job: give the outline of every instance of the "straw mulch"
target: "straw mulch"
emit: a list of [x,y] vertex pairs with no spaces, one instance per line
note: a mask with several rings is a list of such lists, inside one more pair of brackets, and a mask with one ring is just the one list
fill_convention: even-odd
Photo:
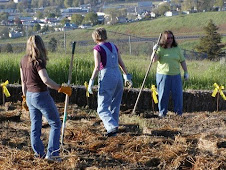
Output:
[[[102,123],[93,111],[83,108],[79,108],[74,105],[70,105],[68,111],[68,119],[65,133],[64,144],[61,148],[61,162],[49,162],[43,159],[34,157],[30,144],[30,124],[28,112],[21,111],[21,108],[15,107],[9,111],[1,107],[0,114],[0,134],[0,169],[85,169],[89,170],[102,169],[199,169],[203,170],[208,169],[226,169],[226,112],[211,113],[207,112],[197,113],[185,113],[182,117],[178,117],[171,113],[165,119],[159,119],[155,116],[150,116],[150,118],[143,118],[140,116],[134,116],[127,114],[121,114],[119,132],[118,136],[109,138],[104,135],[106,133]],[[46,147],[48,140],[49,126],[43,122],[42,138]],[[5,119],[4,116],[9,118],[9,112],[13,115],[20,115],[19,121]],[[63,104],[57,104],[62,117],[63,111]]]

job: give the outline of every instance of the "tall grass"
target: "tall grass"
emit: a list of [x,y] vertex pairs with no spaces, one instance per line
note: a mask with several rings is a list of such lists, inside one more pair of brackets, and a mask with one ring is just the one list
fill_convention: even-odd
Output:
[[[215,62],[204,60],[201,61],[187,61],[188,69],[190,76],[190,80],[183,83],[184,89],[192,89],[213,90],[213,84],[215,83],[226,86],[226,65]],[[74,58],[72,75],[72,79],[71,83],[75,85],[83,85],[85,81],[89,81],[94,67],[93,54],[91,53],[75,54]],[[64,55],[57,53],[49,53],[49,60],[47,64],[47,70],[50,77],[51,78],[58,83],[67,83],[68,77],[69,66],[71,58],[71,55]],[[9,80],[10,84],[20,83],[19,66],[20,60],[24,54],[1,54],[0,61],[0,81],[3,82]],[[140,88],[147,70],[150,63],[150,57],[144,56],[139,56],[139,58],[135,56],[127,55],[123,55],[122,57],[127,67],[129,72],[133,75],[133,82],[135,88]],[[154,63],[151,68],[145,84],[145,88],[150,88],[151,84],[155,84],[156,63]],[[94,83],[97,84],[97,81]]]

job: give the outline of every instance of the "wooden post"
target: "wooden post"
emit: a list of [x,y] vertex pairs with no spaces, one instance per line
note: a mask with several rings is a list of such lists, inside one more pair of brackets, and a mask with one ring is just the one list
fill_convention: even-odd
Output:
[[129,36],[129,54],[131,55],[132,54],[131,41],[131,36]]

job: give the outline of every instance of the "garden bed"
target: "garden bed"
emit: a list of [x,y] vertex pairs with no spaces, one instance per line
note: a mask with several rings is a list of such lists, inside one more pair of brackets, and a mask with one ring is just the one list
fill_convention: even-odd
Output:
[[[0,169],[97,169],[192,169],[226,169],[225,157],[226,153],[226,111],[214,112],[199,112],[185,113],[180,118],[170,111],[165,119],[157,118],[157,112],[149,111],[139,112],[139,115],[131,115],[129,110],[121,111],[120,118],[119,134],[116,137],[108,138],[104,136],[105,131],[102,123],[96,114],[96,112],[85,107],[80,107],[75,104],[70,104],[68,108],[68,116],[63,147],[61,149],[61,156],[63,161],[59,163],[51,163],[39,158],[35,158],[31,149],[29,132],[30,127],[29,112],[21,111],[21,103],[17,102],[4,106],[0,106],[0,142]],[[42,138],[45,146],[47,145],[49,126],[43,122]],[[64,103],[56,103],[62,119],[64,108]],[[19,119],[9,119],[16,115],[19,116]]]

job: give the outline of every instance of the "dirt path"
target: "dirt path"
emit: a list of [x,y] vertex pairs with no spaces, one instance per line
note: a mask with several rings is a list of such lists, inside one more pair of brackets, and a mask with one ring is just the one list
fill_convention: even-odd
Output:
[[[79,108],[75,105],[69,105],[68,114],[67,128],[65,132],[64,146],[61,150],[61,154],[63,161],[59,163],[51,163],[41,159],[35,158],[30,146],[30,138],[29,134],[30,124],[28,112],[21,111],[20,103],[13,103],[8,106],[0,108],[0,169],[74,169],[204,169],[226,169],[226,112],[211,112],[185,113],[181,118],[171,113],[164,119],[160,119],[152,112],[139,113],[139,115],[131,115],[129,110],[122,112],[121,111],[119,133],[117,137],[108,138],[104,136],[105,132],[102,123],[96,115],[96,112],[85,108]],[[49,128],[47,123],[43,122],[42,137],[45,145],[47,144]],[[62,118],[64,105],[59,102],[58,108]]]

